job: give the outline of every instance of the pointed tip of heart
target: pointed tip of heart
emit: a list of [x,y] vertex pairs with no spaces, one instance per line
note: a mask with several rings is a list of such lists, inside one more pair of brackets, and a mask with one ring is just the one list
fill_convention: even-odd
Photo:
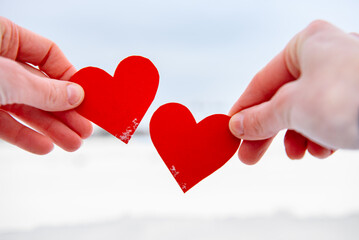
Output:
[[126,144],[128,144],[131,139],[133,133],[128,131],[125,132],[120,134],[113,134],[116,138],[120,140]]
[[192,187],[184,189],[182,187],[181,189],[185,195],[186,192],[187,193],[191,188],[192,190],[193,185]]
[[120,136],[116,136],[116,138],[117,138],[126,144],[128,144],[131,138],[131,136],[127,136],[126,138],[122,135]]
[[190,189],[181,189],[185,195],[185,193]]
[[184,193],[185,193],[190,190],[193,186],[188,186],[187,183],[182,183],[178,182],[178,184],[183,192]]

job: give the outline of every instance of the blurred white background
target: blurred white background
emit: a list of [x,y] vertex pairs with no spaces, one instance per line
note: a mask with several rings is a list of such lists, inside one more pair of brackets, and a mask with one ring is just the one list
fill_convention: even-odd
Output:
[[46,156],[37,156],[22,151],[4,142],[0,142],[0,239],[138,239],[251,239],[357,239],[359,235],[359,190],[359,151],[339,151],[326,160],[318,160],[307,155],[302,161],[291,161],[285,156],[282,132],[259,164],[252,166],[243,165],[235,156],[226,165],[184,195],[156,152],[147,133],[149,119],[156,108],[167,102],[178,102],[188,106],[198,121],[213,113],[226,113],[243,91],[253,75],[283,48],[291,37],[315,19],[325,19],[348,31],[359,31],[358,1],[284,1],[235,0],[221,1],[114,1],[72,1],[0,0],[0,14],[27,28],[56,42],[70,60],[78,69],[88,66],[99,67],[112,74],[120,60],[130,55],[141,55],[150,58],[158,68],[161,77],[157,97],[128,146],[111,136],[103,136],[97,132],[76,153],[67,153],[58,148]]

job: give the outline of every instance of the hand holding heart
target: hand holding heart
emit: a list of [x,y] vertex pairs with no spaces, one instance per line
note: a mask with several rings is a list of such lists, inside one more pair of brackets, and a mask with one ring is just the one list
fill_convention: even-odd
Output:
[[[55,144],[68,151],[76,151],[81,145],[82,139],[88,137],[92,132],[92,126],[90,122],[75,111],[70,109],[79,106],[85,94],[79,85],[67,82],[76,71],[58,47],[52,42],[19,26],[4,18],[0,17],[0,132],[0,139],[8,142],[33,153],[40,154],[45,154],[50,152]],[[16,121],[13,116],[20,118],[22,122]],[[24,123],[31,125],[29,129]],[[38,68],[31,67],[29,63]]]
[[284,143],[287,154],[291,159],[299,159],[303,157],[306,151],[318,158],[325,158],[331,155],[336,148],[359,149],[359,121],[358,117],[359,101],[359,39],[358,34],[349,34],[326,22],[320,21],[315,21],[293,38],[282,52],[271,61],[257,74],[232,108],[230,112],[233,116],[230,122],[231,131],[235,136],[245,139],[241,145],[238,153],[241,160],[248,164],[254,164],[261,158],[276,134],[283,129],[288,129],[285,136]]
[[[54,143],[68,151],[73,151],[80,147],[82,138],[88,137],[92,131],[92,126],[87,119],[91,120],[124,142],[128,143],[154,98],[158,87],[159,75],[155,66],[146,58],[135,56],[124,59],[118,66],[113,77],[100,69],[92,67],[84,68],[77,72],[60,50],[54,43],[14,24],[5,18],[0,18],[0,52],[4,54],[0,58],[0,138],[36,154],[45,154],[52,150]],[[189,176],[195,173],[192,163],[186,171],[184,163],[172,161],[172,154],[168,159],[166,153],[172,151],[161,147],[156,140],[156,145],[166,161],[176,165],[181,172],[176,179],[181,179],[181,186],[184,192],[225,163],[230,156],[224,155],[220,162],[211,167],[211,163],[207,162],[203,170],[198,169],[199,177]],[[188,113],[190,126],[197,135],[192,146],[199,146],[197,142],[203,141],[211,148],[214,142],[200,136],[201,131],[195,131],[195,122]],[[228,117],[219,117],[226,136],[228,139]],[[193,151],[201,160],[200,151],[188,144],[182,148],[187,152]],[[34,128],[29,128],[16,121],[12,116],[13,114]],[[154,125],[158,126],[165,116],[158,115]],[[160,136],[163,129],[151,130],[156,138],[157,131]],[[221,137],[217,130],[212,137]],[[39,69],[32,67],[26,63],[36,65]],[[71,109],[82,103],[75,111]],[[72,81],[80,85],[61,80],[57,79]],[[202,152],[207,145],[202,144]]]
[[[87,119],[97,124],[124,142],[128,143],[154,98],[158,87],[159,77],[157,69],[148,59],[137,56],[128,57],[119,64],[113,77],[101,69],[90,67],[82,69],[76,73],[74,68],[55,44],[48,40],[16,25],[4,18],[0,18],[0,52],[4,54],[0,58],[0,138],[36,154],[45,154],[52,150],[54,142],[67,151],[75,151],[81,144],[81,139],[89,136],[92,131],[92,126]],[[151,132],[154,143],[161,156],[184,192],[220,167],[233,155],[239,144],[239,140],[233,137],[229,132],[228,125],[229,117],[224,115],[214,115],[204,120],[197,125],[189,111],[184,106],[177,104],[170,104],[164,106],[157,111],[151,123]],[[26,122],[39,132],[33,130],[16,121],[11,115],[14,115]],[[182,154],[175,154],[174,150],[180,146]],[[40,69],[33,68],[26,63],[31,63]],[[59,80],[71,80],[77,84]],[[75,111],[71,109],[82,103]],[[172,125],[166,123],[170,120]]]

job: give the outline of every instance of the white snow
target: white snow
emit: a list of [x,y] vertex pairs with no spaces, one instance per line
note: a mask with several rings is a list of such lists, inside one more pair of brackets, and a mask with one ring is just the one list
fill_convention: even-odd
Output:
[[[327,160],[320,160],[307,156],[302,161],[291,161],[286,157],[282,143],[283,133],[275,139],[272,147],[265,155],[261,162],[254,166],[246,166],[239,161],[236,156],[215,173],[184,194],[168,169],[158,155],[151,142],[149,136],[135,136],[131,145],[125,145],[113,137],[96,137],[86,140],[79,152],[67,153],[57,148],[48,156],[36,156],[20,150],[6,143],[0,142],[1,159],[0,164],[0,231],[14,231],[29,230],[47,226],[74,226],[92,223],[101,225],[110,220],[120,219],[130,215],[140,222],[147,216],[160,217],[167,219],[182,217],[206,219],[210,221],[220,218],[250,218],[258,216],[270,216],[279,211],[289,212],[296,218],[330,217],[337,218],[344,216],[350,216],[359,212],[359,195],[357,189],[359,182],[358,168],[359,170],[358,152],[350,151],[339,151]],[[150,222],[142,226],[152,226]]]

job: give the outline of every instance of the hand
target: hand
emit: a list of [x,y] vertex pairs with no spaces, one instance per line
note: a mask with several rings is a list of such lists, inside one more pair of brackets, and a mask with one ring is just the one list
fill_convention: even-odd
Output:
[[254,164],[261,158],[276,134],[283,129],[288,129],[284,141],[287,154],[292,159],[302,158],[307,149],[313,156],[324,158],[333,153],[333,149],[343,148],[352,149],[359,149],[359,38],[354,34],[348,34],[330,24],[323,21],[315,21],[293,38],[282,52],[277,56],[255,76],[243,94],[234,105],[231,110],[230,129],[235,136],[245,139],[239,150],[239,157],[244,163]]
[[[82,139],[92,135],[92,124],[72,109],[82,102],[84,95],[83,89],[79,85],[66,81],[77,71],[54,43],[19,26],[4,18],[0,18],[0,138],[19,147],[36,154],[45,154],[51,151],[54,143],[67,151],[74,151],[81,146]],[[30,125],[35,131],[15,120],[11,115],[15,116]],[[38,66],[38,69],[28,65]]]

